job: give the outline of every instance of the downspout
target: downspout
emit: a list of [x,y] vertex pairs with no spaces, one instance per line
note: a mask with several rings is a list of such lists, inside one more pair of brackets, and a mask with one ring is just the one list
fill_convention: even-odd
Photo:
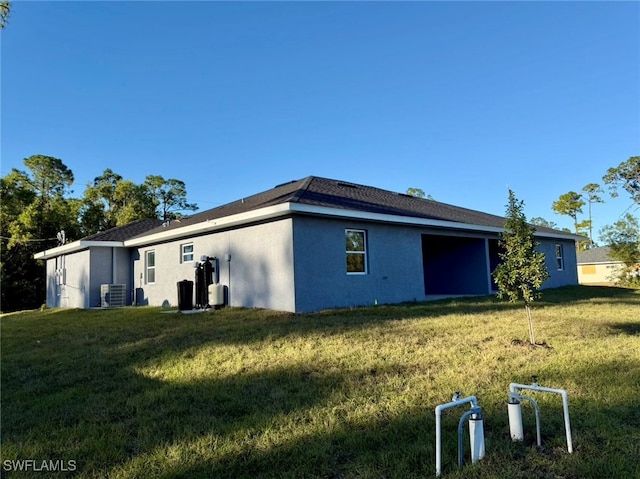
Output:
[[112,271],[110,284],[115,284],[116,282],[116,271],[117,273],[116,264],[116,251],[115,247],[111,247],[112,253]]

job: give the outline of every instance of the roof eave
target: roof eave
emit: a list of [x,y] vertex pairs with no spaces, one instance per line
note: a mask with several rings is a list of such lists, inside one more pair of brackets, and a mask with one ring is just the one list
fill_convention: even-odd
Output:
[[408,216],[343,209],[302,204],[291,204],[291,211],[299,213],[343,218],[370,221],[420,226],[438,227],[461,230],[479,231],[497,233],[503,231],[503,228],[470,224],[450,221]]
[[225,217],[208,220],[192,225],[181,227],[147,235],[140,236],[124,241],[125,247],[133,247],[156,243],[159,243],[181,238],[233,227],[249,223],[262,221],[271,219],[286,215],[290,213],[289,203],[283,203]]
[[[418,226],[423,226],[482,232],[496,233],[500,233],[504,232],[504,228],[451,221],[389,214],[375,213],[301,204],[292,204],[292,210],[301,213],[347,218],[402,224]],[[533,234],[538,237],[543,237],[568,240],[581,241],[586,240],[586,237],[576,235],[568,233],[557,232],[536,232]]]
[[[124,241],[124,247],[135,247],[164,242],[214,231],[277,218],[295,213],[349,219],[419,226],[442,228],[490,233],[502,233],[505,228],[442,220],[353,210],[304,204],[300,203],[287,202],[225,217],[209,220],[195,224],[148,235],[144,235]],[[540,233],[536,232],[535,236],[567,240],[583,240],[584,238],[573,234],[548,232]]]
[[93,247],[125,247],[124,243],[121,241],[95,241],[80,240],[36,253],[33,257],[37,260],[41,260],[53,258],[61,255],[74,253],[80,251]]

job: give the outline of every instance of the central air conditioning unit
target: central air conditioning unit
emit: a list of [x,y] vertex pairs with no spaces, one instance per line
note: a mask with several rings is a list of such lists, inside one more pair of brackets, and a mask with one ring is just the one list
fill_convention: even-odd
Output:
[[101,307],[106,308],[121,307],[126,305],[126,284],[101,284]]

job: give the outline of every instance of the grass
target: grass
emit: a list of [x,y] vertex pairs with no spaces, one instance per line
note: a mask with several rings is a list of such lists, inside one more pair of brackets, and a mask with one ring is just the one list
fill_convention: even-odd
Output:
[[[113,478],[306,478],[406,478],[435,476],[435,406],[450,401],[453,391],[476,395],[484,411],[487,457],[478,464],[456,469],[457,423],[463,410],[446,411],[443,417],[443,474],[452,478],[640,478],[640,291],[619,288],[571,287],[547,291],[533,311],[537,337],[548,349],[518,344],[529,335],[524,308],[489,298],[472,298],[297,315],[257,310],[231,309],[195,315],[165,314],[158,308],[129,308],[105,311],[49,310],[10,314],[1,317],[2,474],[7,477],[45,477],[42,472],[7,471],[6,461],[21,459],[74,461],[76,471],[45,474],[49,477]],[[535,448],[535,422],[531,407],[524,405],[525,442],[511,443],[505,404],[510,381],[527,383],[536,374],[541,385],[568,390],[575,454],[567,454],[560,397],[533,393],[541,408],[543,448]]]

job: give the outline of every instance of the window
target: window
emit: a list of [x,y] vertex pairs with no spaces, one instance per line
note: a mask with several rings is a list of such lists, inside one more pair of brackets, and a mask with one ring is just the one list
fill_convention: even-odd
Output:
[[347,274],[367,274],[366,232],[363,230],[357,230],[347,229],[345,230],[346,244],[346,270]]
[[583,265],[581,268],[582,274],[588,275],[591,274],[596,274],[596,266],[594,265]]
[[194,247],[192,243],[188,244],[185,244],[181,245],[181,263],[193,262],[194,258]]
[[155,251],[146,251],[146,283],[149,284],[155,283]]
[[560,244],[555,244],[557,270],[562,271],[560,270],[564,270],[563,248],[564,247]]

